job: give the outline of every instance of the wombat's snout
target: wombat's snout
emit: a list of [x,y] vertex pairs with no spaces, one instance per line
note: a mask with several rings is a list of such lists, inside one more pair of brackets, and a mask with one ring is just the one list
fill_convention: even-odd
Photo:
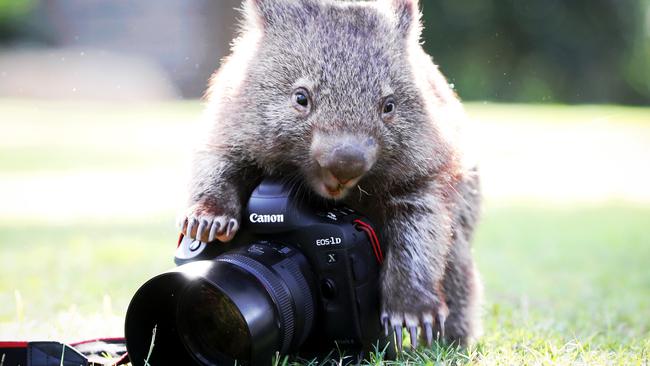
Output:
[[322,167],[330,172],[341,184],[345,184],[350,181],[363,175],[366,171],[366,161],[364,153],[360,148],[349,145],[337,146],[332,153],[323,157],[318,161],[321,166]]
[[326,137],[321,137],[315,140],[312,146],[312,151],[317,162],[326,175],[328,171],[335,180],[341,185],[345,185],[349,182],[355,180],[363,175],[371,168],[375,161],[376,149],[376,144],[373,138],[361,138],[354,136],[337,137],[331,136]]

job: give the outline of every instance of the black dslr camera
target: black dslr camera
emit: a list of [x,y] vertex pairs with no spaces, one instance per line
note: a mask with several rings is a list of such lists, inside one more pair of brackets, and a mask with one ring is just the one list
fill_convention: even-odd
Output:
[[[388,349],[387,337],[381,331],[379,319],[379,270],[383,255],[376,235],[366,218],[348,208],[317,201],[303,202],[289,186],[277,180],[265,179],[253,192],[243,215],[242,226],[232,243],[206,243],[181,237],[175,259],[179,267],[155,277],[144,284],[133,297],[127,311],[125,329],[128,352],[133,365],[230,365],[235,364],[270,365],[276,353],[307,358],[325,356],[334,350],[333,358],[343,352],[356,361],[367,351]],[[394,346],[387,353],[394,353]]]

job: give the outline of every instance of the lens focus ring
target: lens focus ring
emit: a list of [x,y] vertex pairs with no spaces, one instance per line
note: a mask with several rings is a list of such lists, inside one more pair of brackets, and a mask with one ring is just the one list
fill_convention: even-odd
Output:
[[292,305],[290,292],[281,279],[274,273],[262,264],[248,257],[237,254],[227,254],[217,258],[216,261],[225,262],[238,267],[251,274],[261,282],[272,298],[277,307],[283,329],[283,338],[280,352],[285,353],[289,347],[294,335],[294,318],[295,312]]
[[[303,328],[298,330],[298,334],[301,334],[301,338],[296,340],[298,345],[302,343],[308,335],[313,324],[314,314],[314,302],[311,290],[305,278],[302,274],[298,265],[292,258],[287,258],[278,264],[286,269],[297,284],[299,293],[305,296],[304,302],[300,303],[302,304]],[[293,300],[296,300],[295,296]]]

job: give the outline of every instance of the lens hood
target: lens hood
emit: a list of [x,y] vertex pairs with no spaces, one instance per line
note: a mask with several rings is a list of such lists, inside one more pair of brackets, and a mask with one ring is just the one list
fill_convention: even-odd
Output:
[[[230,365],[236,362],[255,365],[260,364],[269,364],[274,353],[280,349],[281,330],[278,326],[276,306],[263,285],[250,273],[229,263],[211,260],[190,263],[154,277],[140,287],[132,299],[127,311],[125,326],[128,353],[134,366],[145,365],[145,360],[152,365],[176,364],[181,365]],[[205,344],[212,340],[221,340],[221,344]],[[200,302],[201,298],[213,300]]]

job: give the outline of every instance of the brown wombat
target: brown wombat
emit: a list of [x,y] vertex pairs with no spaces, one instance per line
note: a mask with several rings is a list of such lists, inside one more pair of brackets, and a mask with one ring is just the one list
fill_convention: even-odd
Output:
[[360,2],[325,0],[247,0],[244,4],[245,18],[230,55],[209,82],[207,116],[209,127],[204,142],[195,154],[188,209],[181,222],[183,232],[206,241],[230,241],[237,231],[243,203],[264,174],[284,176],[326,198],[341,201],[372,217],[388,250],[382,273],[382,324],[396,329],[400,338],[403,325],[408,328],[415,344],[417,328],[429,344],[437,333],[446,341],[465,345],[477,335],[479,324],[477,315],[481,284],[471,254],[470,243],[480,207],[477,172],[467,162],[459,143],[457,127],[466,118],[457,97],[419,42],[421,28],[417,0],[384,0]]

